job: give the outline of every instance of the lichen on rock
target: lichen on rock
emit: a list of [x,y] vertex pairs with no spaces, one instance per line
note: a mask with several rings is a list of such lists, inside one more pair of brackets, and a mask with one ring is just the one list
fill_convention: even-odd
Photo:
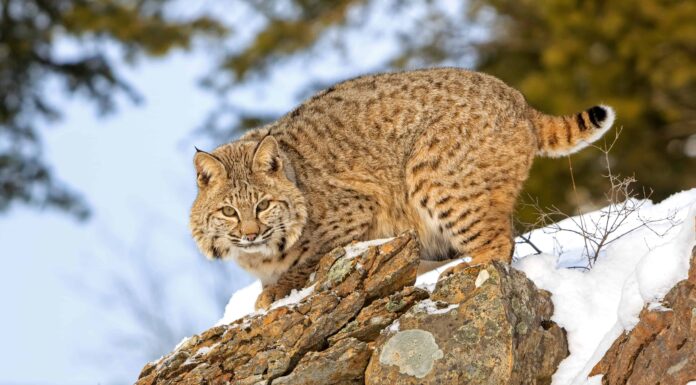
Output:
[[[557,365],[568,353],[564,332],[550,320],[553,310],[548,292],[537,289],[523,274],[500,263],[494,262],[490,264],[470,267],[460,265],[444,273],[430,297],[413,306],[398,318],[399,331],[395,334],[387,329],[376,341],[375,350],[366,371],[365,384],[399,383],[403,384],[548,384]],[[442,355],[439,359],[427,360],[434,367],[426,373],[416,377],[412,371],[405,370],[403,358],[391,358],[402,350],[393,348],[390,343],[396,335],[408,336],[409,331],[427,332]],[[385,357],[385,348],[390,350]],[[518,303],[526,305],[521,308]]]
[[423,378],[432,370],[434,361],[443,357],[443,353],[430,332],[418,329],[412,329],[398,332],[387,340],[382,349],[379,359],[380,364],[385,365],[394,365],[399,368],[399,372],[408,375],[414,376],[418,378]]

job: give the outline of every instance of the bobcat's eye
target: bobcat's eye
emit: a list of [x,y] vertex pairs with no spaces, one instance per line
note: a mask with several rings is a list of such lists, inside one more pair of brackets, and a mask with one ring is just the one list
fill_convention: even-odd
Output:
[[222,208],[222,212],[224,216],[231,217],[236,216],[236,210],[231,206],[225,206]]
[[256,211],[259,212],[266,210],[269,206],[269,201],[267,200],[263,200],[259,202],[256,207]]

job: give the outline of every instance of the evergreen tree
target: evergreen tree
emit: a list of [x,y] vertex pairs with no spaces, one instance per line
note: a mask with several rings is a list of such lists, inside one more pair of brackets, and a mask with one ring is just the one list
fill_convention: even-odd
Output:
[[[175,48],[188,48],[195,36],[202,34],[221,35],[224,31],[220,24],[206,17],[183,21],[168,19],[164,12],[169,0],[0,0],[0,212],[6,210],[12,202],[21,201],[30,205],[57,207],[83,218],[88,214],[88,208],[79,195],[59,183],[52,175],[49,167],[41,157],[41,136],[37,126],[42,120],[50,122],[60,118],[60,112],[44,92],[48,79],[58,79],[69,94],[76,94],[94,103],[101,113],[113,112],[115,97],[124,94],[137,102],[138,96],[136,90],[119,76],[113,61],[106,53],[106,45],[117,46],[124,59],[131,61],[142,55],[155,56],[163,55]],[[76,44],[81,48],[79,57],[61,58],[55,54],[55,44],[62,40]]]

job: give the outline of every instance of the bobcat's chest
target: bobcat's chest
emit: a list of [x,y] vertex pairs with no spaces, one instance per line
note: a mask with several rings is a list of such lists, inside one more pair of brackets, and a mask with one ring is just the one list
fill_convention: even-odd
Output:
[[283,272],[287,271],[290,266],[291,261],[288,260],[290,259],[282,260],[277,257],[278,256],[261,253],[253,253],[239,252],[231,256],[234,261],[240,265],[245,270],[260,280],[264,286],[275,283]]

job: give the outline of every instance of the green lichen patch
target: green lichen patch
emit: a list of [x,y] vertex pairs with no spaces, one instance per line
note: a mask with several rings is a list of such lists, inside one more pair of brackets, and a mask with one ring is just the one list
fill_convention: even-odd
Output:
[[423,378],[432,370],[435,360],[440,359],[444,356],[443,351],[440,349],[431,333],[427,331],[419,329],[412,329],[399,332],[390,338],[383,347],[379,360],[382,365],[396,365],[401,373],[417,377],[418,378]]
[[343,282],[346,278],[353,270],[354,266],[356,263],[356,259],[350,258],[342,257],[337,259],[331,267],[327,275],[326,280],[323,286],[326,286],[323,288],[329,288],[334,287]]

